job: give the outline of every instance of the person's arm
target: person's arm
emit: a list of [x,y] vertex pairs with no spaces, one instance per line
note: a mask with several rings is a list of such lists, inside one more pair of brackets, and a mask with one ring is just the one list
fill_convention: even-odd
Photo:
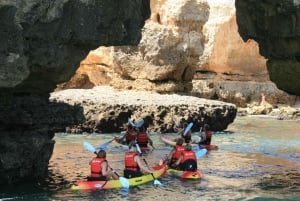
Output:
[[150,138],[148,132],[147,135],[149,144],[153,151],[154,148],[152,139]]
[[142,162],[141,157],[137,156],[134,157],[136,158],[134,158],[137,163],[139,167],[142,171],[150,174],[154,172],[142,164]]
[[170,161],[172,157],[176,150],[175,149],[174,147],[169,154],[167,158],[168,161]]
[[183,158],[182,153],[181,156],[178,158],[176,162],[171,165],[172,168],[176,168],[180,163]]
[[206,140],[206,133],[204,132],[202,132],[201,137],[200,135],[201,139],[200,142],[202,142]]
[[109,166],[107,162],[103,162],[101,165],[102,169],[102,173],[104,177],[105,175],[109,180],[112,176],[113,179],[118,179],[118,178],[117,174],[113,171],[112,170]]

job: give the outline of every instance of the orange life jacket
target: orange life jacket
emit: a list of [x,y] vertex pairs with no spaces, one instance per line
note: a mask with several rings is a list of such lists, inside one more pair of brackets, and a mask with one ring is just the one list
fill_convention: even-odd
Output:
[[180,163],[182,164],[186,161],[190,159],[194,160],[194,161],[198,160],[196,158],[195,152],[191,150],[192,151],[187,151],[185,150],[180,153],[183,155],[183,158]]
[[148,141],[148,136],[146,132],[139,132],[137,136],[136,140],[140,147],[147,147]]
[[134,157],[138,154],[135,152],[127,152],[125,155],[125,169],[128,170],[137,171],[139,170],[139,166],[138,166],[137,162],[134,161]]
[[108,161],[104,158],[100,158],[94,157],[91,162],[91,177],[99,177],[103,176],[102,171],[102,166],[101,166],[103,162]]
[[175,152],[172,156],[171,161],[171,163],[175,163],[178,159],[180,156],[182,151],[184,151],[185,147],[183,146],[177,145],[173,148],[175,148]]

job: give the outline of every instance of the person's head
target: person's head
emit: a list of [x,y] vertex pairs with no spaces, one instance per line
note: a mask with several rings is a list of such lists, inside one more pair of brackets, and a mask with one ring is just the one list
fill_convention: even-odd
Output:
[[99,150],[98,154],[97,152],[97,157],[100,158],[106,158],[106,151],[101,149],[102,150]]
[[186,144],[185,149],[187,151],[191,151],[192,149],[192,148],[191,144],[187,143],[189,144]]
[[133,126],[130,124],[128,124],[127,127],[128,130],[133,130]]
[[207,124],[204,125],[204,130],[210,130],[210,126]]
[[182,146],[183,142],[184,144],[184,139],[182,138],[178,138],[176,141],[176,145]]

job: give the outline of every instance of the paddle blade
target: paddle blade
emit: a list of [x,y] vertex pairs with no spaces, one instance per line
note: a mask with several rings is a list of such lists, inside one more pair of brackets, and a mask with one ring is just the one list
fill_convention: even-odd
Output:
[[131,126],[135,127],[136,126],[133,121],[129,118],[128,119],[128,123],[132,125]]
[[187,127],[185,129],[183,134],[184,136],[189,132],[193,125],[192,121],[191,123],[189,123]]
[[139,128],[144,124],[144,120],[143,119],[139,121],[136,125],[137,128]]
[[155,179],[154,181],[154,185],[161,186],[162,184],[159,180]]
[[128,179],[124,177],[119,177],[119,180],[123,188],[129,188],[130,186]]
[[136,144],[136,148],[139,154],[142,154],[142,152],[138,144],[136,142],[135,146]]
[[200,150],[196,152],[196,157],[199,158],[203,156],[207,153],[207,149],[200,149]]
[[84,145],[85,149],[93,153],[96,152],[96,149],[89,143],[85,141],[84,143],[83,141],[83,147]]
[[107,147],[114,139],[112,139],[96,147],[96,149],[106,149]]

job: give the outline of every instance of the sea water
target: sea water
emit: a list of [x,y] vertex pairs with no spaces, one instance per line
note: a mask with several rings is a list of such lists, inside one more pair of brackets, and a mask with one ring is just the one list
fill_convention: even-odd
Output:
[[[156,187],[153,182],[131,188],[127,191],[120,189],[113,189],[94,191],[76,191],[69,189],[75,181],[85,179],[89,174],[89,162],[94,154],[84,149],[82,142],[86,141],[95,146],[102,144],[118,134],[94,134],[72,135],[58,132],[55,137],[55,148],[49,164],[49,174],[47,178],[35,183],[1,187],[0,192],[0,201],[7,200],[24,200],[28,201],[47,200],[51,201],[92,200],[111,200],[146,201],[161,200],[165,201],[188,200],[233,200],[237,201],[244,200],[300,200],[300,121],[283,121],[267,117],[257,116],[237,117],[225,132],[214,132],[212,143],[219,146],[219,150],[211,150],[204,156],[198,159],[198,167],[203,174],[203,178],[198,181],[185,181],[169,175],[159,179],[163,186]],[[112,168],[121,173],[124,167],[124,152],[129,149],[112,142],[107,149],[107,158]],[[154,142],[155,150],[150,154],[144,156],[150,165],[158,164],[159,159],[168,154],[171,148],[160,141],[160,133],[149,133]],[[176,134],[168,134],[176,138]],[[195,131],[194,137],[199,134]]]

